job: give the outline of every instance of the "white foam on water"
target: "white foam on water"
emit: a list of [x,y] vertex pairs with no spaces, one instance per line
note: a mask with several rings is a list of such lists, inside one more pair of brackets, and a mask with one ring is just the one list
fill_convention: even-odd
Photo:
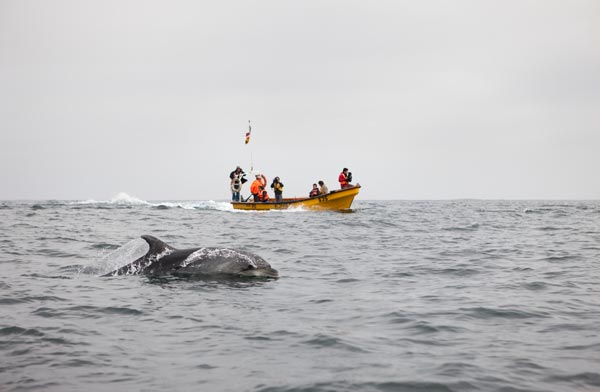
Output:
[[74,201],[67,203],[70,205],[151,205],[147,201],[131,196],[124,192],[120,192],[112,198],[108,200],[99,201],[94,199],[83,200],[79,201]]
[[107,202],[111,204],[124,205],[150,205],[150,203],[144,200],[131,196],[128,194],[124,192],[120,192],[114,197],[110,200]]
[[228,202],[219,202],[211,200],[206,201],[196,201],[174,202],[163,202],[152,205],[160,206],[164,206],[170,208],[179,208],[191,210],[207,210],[228,211],[232,211],[233,209],[232,205]]
[[189,210],[205,210],[228,211],[233,211],[233,208],[230,202],[226,201],[216,201],[212,200],[196,201],[147,201],[130,195],[124,192],[120,192],[109,200],[100,201],[92,199],[70,202],[69,205],[87,205],[92,206],[96,205],[101,206],[143,206],[168,209],[179,208]]
[[73,201],[68,203],[68,205],[82,205],[95,204],[102,203],[98,201],[93,199],[87,199],[89,200]]

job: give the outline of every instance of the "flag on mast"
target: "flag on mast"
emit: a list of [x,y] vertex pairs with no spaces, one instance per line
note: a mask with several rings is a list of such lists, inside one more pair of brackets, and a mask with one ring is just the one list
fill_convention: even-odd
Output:
[[250,121],[249,122],[248,131],[245,136],[245,144],[248,144],[250,139],[251,132],[251,128]]

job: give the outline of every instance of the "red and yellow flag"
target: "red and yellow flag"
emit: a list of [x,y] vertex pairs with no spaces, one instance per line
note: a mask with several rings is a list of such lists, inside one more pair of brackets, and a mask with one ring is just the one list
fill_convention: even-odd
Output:
[[249,126],[248,131],[245,136],[245,144],[248,144],[250,139],[251,131],[251,126],[249,121]]

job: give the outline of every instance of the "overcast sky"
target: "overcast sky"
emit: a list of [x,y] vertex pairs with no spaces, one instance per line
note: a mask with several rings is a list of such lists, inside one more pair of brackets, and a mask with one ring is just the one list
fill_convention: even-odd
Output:
[[[341,169],[348,166],[362,186],[361,199],[542,198],[600,199],[600,0],[474,1],[284,1],[92,1],[0,0],[0,199],[109,199],[121,191],[145,200],[230,199],[228,173],[239,165],[249,172],[251,163],[269,178],[280,176],[285,185],[284,196],[307,195],[313,182],[322,179],[334,189]],[[250,145],[243,145],[249,119],[253,130]]]

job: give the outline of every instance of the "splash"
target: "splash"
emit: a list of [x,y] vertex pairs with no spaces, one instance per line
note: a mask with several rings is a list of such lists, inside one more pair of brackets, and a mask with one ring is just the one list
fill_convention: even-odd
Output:
[[80,207],[102,208],[145,207],[168,210],[169,209],[202,210],[227,211],[233,211],[230,202],[209,200],[201,201],[147,201],[128,194],[124,192],[120,192],[112,198],[108,200],[100,201],[92,199],[70,202],[69,205]]
[[133,240],[113,251],[106,250],[100,253],[97,258],[93,259],[90,265],[81,270],[80,273],[89,274],[100,275],[107,273],[132,262],[133,261],[141,257],[148,252],[149,246],[147,242],[140,238],[137,238]]
[[124,192],[120,192],[107,203],[119,205],[151,205],[148,202],[138,198],[131,196],[128,194]]
[[228,211],[232,211],[233,208],[229,202],[219,202],[211,200],[206,201],[193,201],[171,202],[164,202],[150,203],[153,207],[166,209],[171,208],[179,208],[189,210],[205,210]]
[[[149,267],[154,263],[158,261],[165,256],[170,254],[175,250],[167,249],[162,252],[158,254],[153,254],[148,257],[143,259],[138,262],[133,262],[112,272],[111,276],[124,275],[135,275],[141,273],[145,269]],[[129,256],[132,253],[128,253]],[[137,251],[137,247],[135,250]]]
[[146,206],[151,204],[146,201],[132,196],[124,192],[120,192],[109,200],[97,201],[99,200],[92,199],[77,201],[70,202],[69,205],[77,205],[84,206],[91,205],[89,206],[102,205],[131,206]]

